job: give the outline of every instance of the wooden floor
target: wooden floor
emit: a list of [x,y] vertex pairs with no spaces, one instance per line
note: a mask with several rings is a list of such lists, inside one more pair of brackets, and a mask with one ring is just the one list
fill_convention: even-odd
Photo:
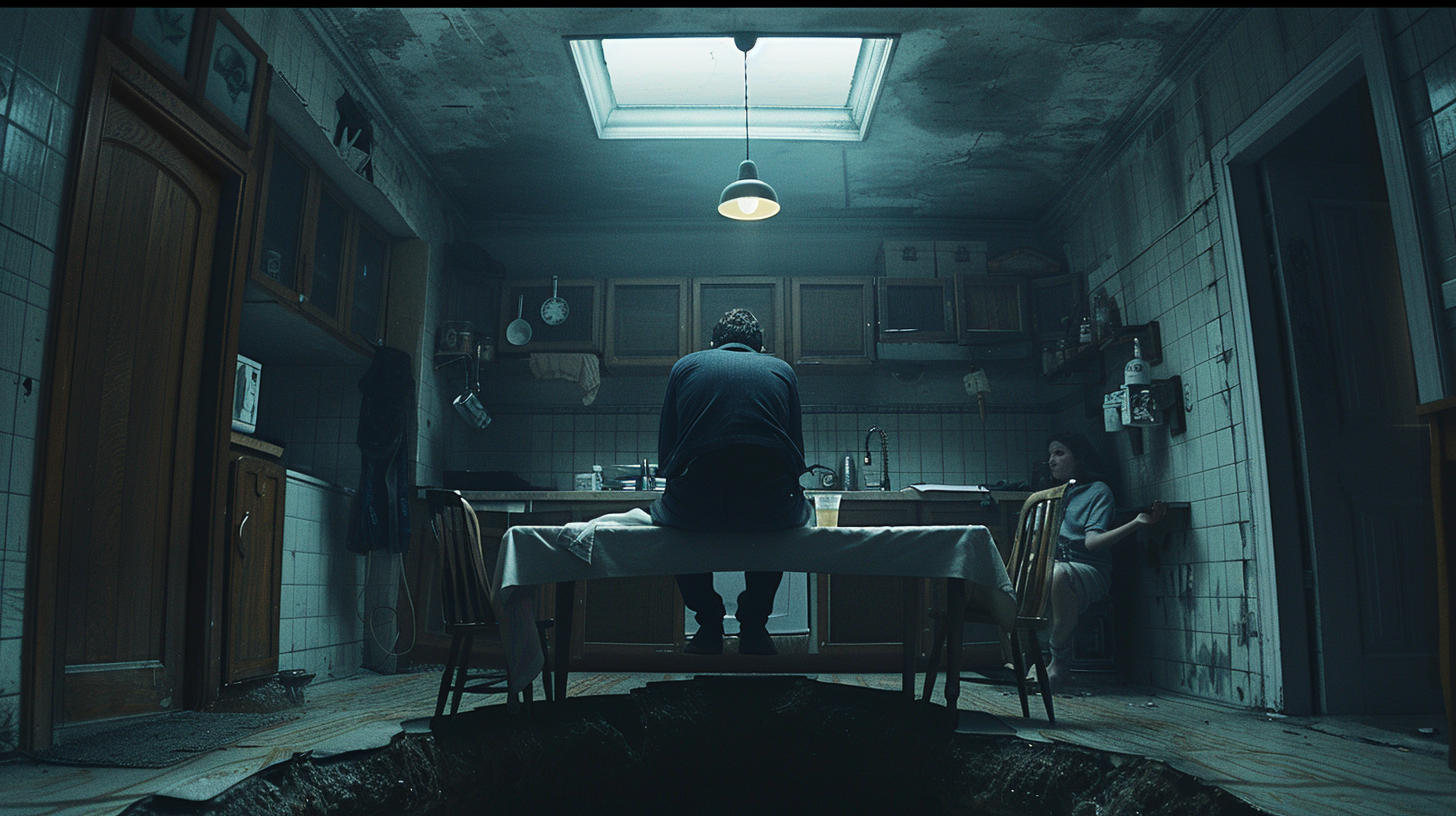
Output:
[[[959,708],[993,714],[1028,740],[1058,741],[1159,759],[1280,816],[1359,814],[1450,816],[1456,809],[1456,772],[1446,768],[1446,735],[1423,736],[1420,727],[1443,729],[1442,718],[1284,718],[1086,677],[1078,690],[1056,697],[1057,726],[1048,727],[1039,700],[1032,700],[1032,719],[1022,719],[1015,690],[963,684]],[[433,710],[437,674],[382,675],[365,674],[308,688],[306,715],[164,770],[86,768],[41,764],[22,758],[0,763],[0,787],[5,815],[111,816],[144,796],[158,792],[186,799],[205,800],[265,767],[310,749],[315,757],[383,745],[403,727],[422,729]],[[624,694],[651,681],[691,678],[687,674],[581,673],[571,677],[570,695]],[[818,681],[899,690],[902,678],[894,674],[819,674]]]

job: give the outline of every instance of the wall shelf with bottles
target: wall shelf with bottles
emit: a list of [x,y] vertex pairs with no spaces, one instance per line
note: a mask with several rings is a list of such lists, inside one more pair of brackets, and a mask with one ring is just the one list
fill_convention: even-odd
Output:
[[1095,372],[1100,379],[1105,379],[1104,361],[1110,352],[1131,357],[1134,339],[1139,341],[1142,357],[1149,365],[1156,365],[1162,361],[1159,324],[1156,320],[1141,324],[1121,326],[1112,329],[1106,337],[1084,344],[1073,350],[1067,350],[1067,355],[1059,359],[1044,355],[1042,366],[1043,376],[1049,381],[1061,380],[1074,373]]

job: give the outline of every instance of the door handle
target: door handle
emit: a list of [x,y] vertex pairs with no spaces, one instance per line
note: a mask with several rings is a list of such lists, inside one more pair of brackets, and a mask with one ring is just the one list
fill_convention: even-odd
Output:
[[243,518],[240,523],[238,529],[238,545],[237,550],[239,558],[245,558],[246,554],[244,544],[244,531],[250,519],[251,511],[246,511]]

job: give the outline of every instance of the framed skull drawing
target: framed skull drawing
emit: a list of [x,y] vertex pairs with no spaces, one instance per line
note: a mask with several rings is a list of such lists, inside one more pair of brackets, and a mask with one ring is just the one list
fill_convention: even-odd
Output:
[[266,72],[266,61],[263,52],[231,17],[221,10],[214,10],[210,17],[210,29],[205,52],[201,99],[204,108],[245,143],[251,143],[260,116],[261,81]]
[[206,14],[195,8],[130,8],[120,12],[118,39],[146,60],[160,77],[187,94],[195,77],[195,62],[197,47],[197,21],[205,18]]

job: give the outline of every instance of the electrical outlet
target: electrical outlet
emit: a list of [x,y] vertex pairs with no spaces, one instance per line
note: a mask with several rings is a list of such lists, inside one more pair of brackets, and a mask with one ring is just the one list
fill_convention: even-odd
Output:
[[1193,405],[1193,387],[1191,382],[1185,381],[1182,387],[1183,394],[1182,395],[1184,411],[1191,412]]

